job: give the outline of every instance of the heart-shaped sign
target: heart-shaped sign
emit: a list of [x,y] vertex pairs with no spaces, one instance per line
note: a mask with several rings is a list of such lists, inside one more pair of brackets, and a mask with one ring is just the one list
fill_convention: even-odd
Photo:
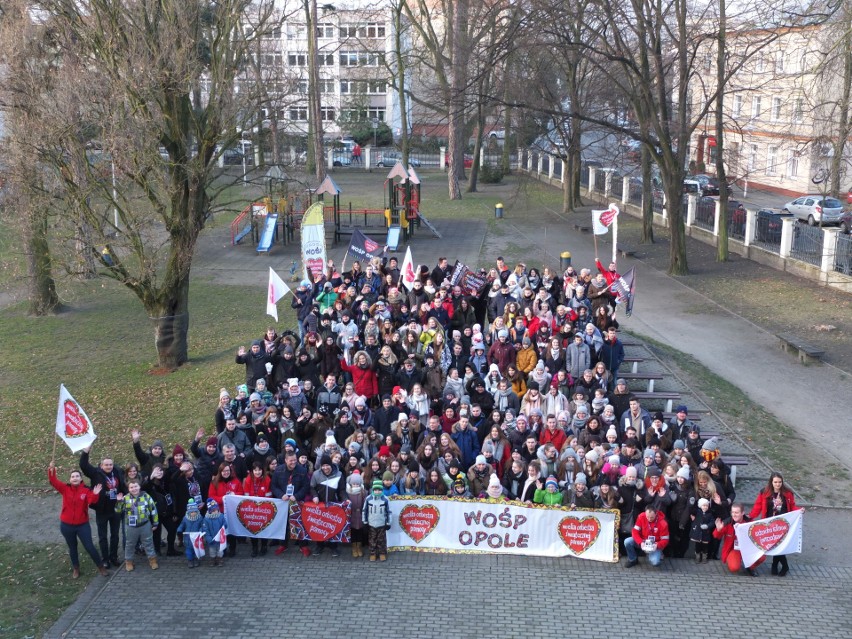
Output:
[[594,517],[588,516],[581,519],[573,516],[566,516],[558,523],[558,533],[563,542],[574,554],[579,555],[583,553],[591,547],[597,539],[601,531],[601,525],[599,520]]
[[364,247],[367,252],[373,254],[379,247],[378,243],[368,238],[365,240]]
[[748,531],[749,537],[754,544],[765,551],[769,551],[779,545],[786,536],[790,529],[789,523],[784,518],[778,518],[771,521],[754,523],[749,526]]
[[270,501],[264,501],[260,502],[251,500],[241,500],[237,506],[236,513],[238,519],[245,529],[256,535],[271,525],[277,514],[278,508],[274,502]]
[[400,526],[406,533],[411,538],[418,544],[434,530],[438,523],[440,518],[440,513],[438,509],[432,505],[418,506],[409,504],[401,510],[399,517],[399,522]]
[[65,432],[66,437],[71,438],[81,437],[89,432],[90,424],[77,405],[73,400],[66,399],[64,403],[64,410]]
[[301,514],[304,529],[309,538],[315,541],[326,541],[340,534],[343,530],[347,522],[347,516],[346,511],[343,507],[335,505],[306,503],[302,505]]

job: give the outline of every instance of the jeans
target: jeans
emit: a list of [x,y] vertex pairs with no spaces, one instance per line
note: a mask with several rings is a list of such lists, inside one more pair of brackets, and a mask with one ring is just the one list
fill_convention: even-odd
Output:
[[[629,561],[637,561],[639,548],[632,536],[626,539],[624,543],[626,553]],[[653,566],[657,566],[661,563],[662,557],[662,550],[658,549],[650,553],[646,553],[648,558],[649,563]]]
[[156,556],[153,543],[152,525],[150,521],[138,526],[126,526],[125,560],[133,562],[137,542],[141,541],[147,557],[151,558]]
[[79,568],[78,545],[78,538],[96,565],[100,566],[102,560],[94,544],[91,533],[91,528],[89,522],[79,525],[73,525],[60,522],[60,531],[64,538],[68,546],[71,563],[73,567]]
[[[96,514],[96,522],[98,533],[100,553],[104,562],[108,560],[113,561],[117,564],[118,558],[119,529],[121,528],[122,516],[114,511],[110,512],[104,512],[98,511]],[[106,532],[109,526],[109,533]]]

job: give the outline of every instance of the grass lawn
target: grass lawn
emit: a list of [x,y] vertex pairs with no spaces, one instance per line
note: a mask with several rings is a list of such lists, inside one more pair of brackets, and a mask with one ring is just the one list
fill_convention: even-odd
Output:
[[56,620],[61,612],[77,598],[97,572],[87,555],[81,557],[81,579],[74,581],[69,578],[70,565],[65,544],[51,544],[46,546],[0,540],[0,583],[4,584],[3,604],[0,608],[0,637],[31,637],[42,636]]
[[[98,437],[93,455],[110,452],[120,464],[134,459],[129,432],[134,428],[142,429],[144,444],[158,437],[171,445],[178,442],[186,446],[201,425],[213,433],[213,417],[220,387],[232,389],[244,380],[244,368],[233,362],[237,347],[263,335],[269,317],[245,310],[258,308],[259,288],[195,282],[191,288],[190,327],[190,363],[167,375],[148,374],[155,361],[152,327],[136,297],[109,280],[101,280],[63,290],[64,299],[72,299],[69,310],[55,317],[27,318],[24,304],[0,311],[0,343],[4,343],[4,364],[0,376],[0,455],[19,462],[0,466],[0,486],[44,485],[43,474],[53,447],[54,418],[60,382],[64,384],[93,420]],[[76,464],[76,459],[61,440],[56,447],[60,476]],[[286,301],[280,303],[279,326],[287,326],[293,314]]]

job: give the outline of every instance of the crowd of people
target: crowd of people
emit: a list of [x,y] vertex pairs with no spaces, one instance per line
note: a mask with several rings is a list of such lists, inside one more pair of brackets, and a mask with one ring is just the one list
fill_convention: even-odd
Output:
[[[392,257],[338,271],[330,260],[326,271],[301,282],[291,297],[297,323],[280,334],[274,326],[236,354],[235,363],[244,369],[246,379],[232,390],[221,388],[210,429],[199,428],[187,449],[177,443],[169,453],[160,439],[145,447],[137,430],[131,436],[136,460],[120,470],[108,456],[94,466],[86,449],[68,484],[62,484],[50,470],[51,483],[63,494],[62,526],[75,575],[79,575],[78,538],[101,571],[119,562],[119,533],[123,528],[124,566],[132,571],[136,554],[144,554],[155,570],[161,555],[180,556],[182,545],[189,567],[199,565],[186,534],[203,531],[213,566],[236,553],[240,540],[228,534],[226,550],[221,547],[225,495],[231,494],[323,503],[351,501],[352,556],[361,557],[366,542],[371,560],[385,561],[389,495],[418,495],[510,500],[583,509],[615,509],[620,512],[619,544],[630,568],[644,555],[653,566],[664,556],[684,558],[691,547],[697,563],[721,558],[731,571],[755,576],[755,566],[743,566],[732,524],[796,510],[793,495],[776,472],[747,516],[715,438],[705,440],[683,404],[670,416],[646,410],[619,373],[625,354],[618,332],[615,264],[562,272],[508,265],[500,257],[492,270],[478,273],[487,284],[475,292],[454,281],[448,259],[440,257],[433,270],[420,266],[411,290],[401,287],[398,262]],[[289,540],[250,540],[251,556],[286,552]],[[297,543],[301,554],[341,553],[337,543]],[[99,549],[93,545],[84,503],[95,509]],[[785,557],[775,557],[771,573],[783,576],[789,571]]]

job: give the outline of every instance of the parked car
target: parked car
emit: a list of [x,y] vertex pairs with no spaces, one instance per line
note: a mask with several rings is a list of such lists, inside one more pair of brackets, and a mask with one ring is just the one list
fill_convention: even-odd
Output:
[[702,194],[706,196],[715,195],[719,195],[720,193],[718,178],[705,174],[698,174],[696,175],[689,176],[689,179],[696,181],[699,183]]
[[340,150],[334,149],[332,157],[332,162],[333,166],[337,167],[344,166],[350,166],[352,162],[351,153],[344,150]]
[[792,214],[798,219],[804,221],[813,226],[818,223],[827,224],[839,224],[843,213],[843,205],[839,200],[817,194],[808,194],[800,197],[785,204],[782,211]]
[[[390,167],[399,162],[401,162],[403,157],[401,152],[395,151],[387,151],[378,155],[376,163],[376,166],[383,167]],[[409,156],[409,165],[415,168],[419,168],[422,165],[419,159]]]
[[852,231],[852,211],[846,211],[842,216],[839,224],[841,232],[845,234],[850,234]]
[[785,217],[791,217],[789,213],[780,212],[770,209],[761,209],[757,211],[756,222],[756,240],[762,242],[776,244],[780,243],[782,228],[782,219]]

